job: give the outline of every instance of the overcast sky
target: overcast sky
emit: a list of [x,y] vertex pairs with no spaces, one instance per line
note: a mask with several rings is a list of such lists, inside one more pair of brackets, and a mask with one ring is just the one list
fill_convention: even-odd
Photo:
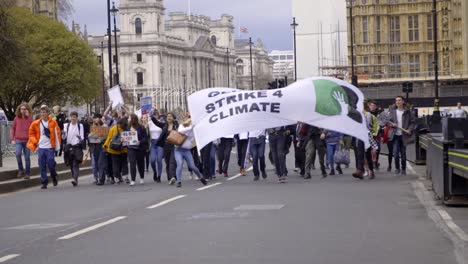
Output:
[[[284,50],[292,49],[292,34],[290,26],[292,19],[291,0],[191,0],[191,11],[193,14],[210,16],[213,20],[219,18],[221,14],[229,14],[235,17],[236,37],[237,38],[238,25],[248,28],[250,34],[242,34],[243,38],[251,37],[255,43],[258,37],[263,40],[265,47],[269,50],[277,49]],[[74,7],[75,11],[67,23],[70,25],[72,20],[81,25],[87,24],[89,34],[98,35],[104,34],[107,27],[106,10],[106,0],[74,0]],[[176,11],[182,11],[187,12],[189,0],[165,0],[166,14]]]

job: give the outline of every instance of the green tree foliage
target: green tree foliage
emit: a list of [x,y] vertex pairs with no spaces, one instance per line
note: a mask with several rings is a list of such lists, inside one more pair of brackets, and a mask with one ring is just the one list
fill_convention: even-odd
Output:
[[9,119],[14,116],[15,107],[22,102],[30,102],[34,108],[43,104],[52,105],[56,104],[63,105],[67,102],[74,104],[89,103],[98,95],[100,88],[100,73],[95,57],[91,48],[74,34],[68,31],[63,24],[42,16],[37,16],[22,8],[13,8],[8,11],[14,38],[25,55],[19,59],[8,63],[16,65],[17,71],[11,71],[0,84],[0,108],[4,109]]

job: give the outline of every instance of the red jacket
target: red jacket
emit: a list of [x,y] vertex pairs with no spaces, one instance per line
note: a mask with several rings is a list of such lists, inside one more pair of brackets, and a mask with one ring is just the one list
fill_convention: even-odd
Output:
[[28,131],[30,126],[33,121],[32,116],[30,116],[25,118],[19,117],[15,117],[12,129],[11,128],[10,139],[12,141],[22,141],[27,142],[29,138],[29,134]]

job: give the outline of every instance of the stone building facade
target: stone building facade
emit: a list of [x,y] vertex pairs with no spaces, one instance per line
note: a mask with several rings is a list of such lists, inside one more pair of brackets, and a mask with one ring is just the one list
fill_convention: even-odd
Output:
[[[180,107],[184,108],[186,97],[196,91],[210,87],[235,87],[237,78],[235,64],[237,58],[234,41],[234,32],[233,17],[229,15],[222,15],[220,19],[214,20],[206,16],[187,15],[181,12],[171,12],[166,18],[164,5],[162,0],[121,0],[119,9],[120,19],[120,32],[118,40],[118,49],[119,77],[121,86],[125,92],[131,94],[133,103],[137,106],[140,98],[146,96],[152,96],[155,107],[166,107],[171,110]],[[89,36],[87,40],[99,58],[104,60],[104,67],[105,75],[109,76],[107,48],[101,55],[101,42],[107,46],[107,40],[102,36]],[[113,71],[115,77],[116,66],[114,57]],[[112,51],[115,57],[114,47]]]
[[[414,82],[416,87],[415,93],[425,96],[433,96],[433,89],[430,83],[434,78],[434,42],[432,1],[420,0],[353,0],[354,48],[356,72],[361,86],[376,86],[383,87],[382,84],[409,81]],[[455,80],[459,81],[468,79],[468,15],[468,2],[464,0],[437,0],[438,27],[439,75],[447,88]],[[398,88],[381,90],[373,97],[382,97],[394,96],[396,92],[402,92],[399,84]],[[351,1],[347,1],[348,36],[348,54],[351,55],[351,32],[349,10]],[[456,92],[448,93],[455,97]],[[442,86],[441,93],[445,91]],[[455,90],[459,90],[458,86]]]
[[[236,87],[240,89],[252,89],[252,85],[254,90],[267,89],[269,83],[273,78],[273,69],[274,61],[269,57],[267,52],[261,39],[257,39],[256,43],[252,42],[252,67],[251,69],[250,56],[250,48],[249,39],[239,39],[235,41],[235,50],[237,57],[235,66],[237,79]],[[251,72],[252,68],[253,82],[252,84]]]
[[15,0],[17,6],[19,6],[27,8],[31,10],[34,14],[38,14],[46,16],[57,20],[58,19],[57,4],[57,0]]

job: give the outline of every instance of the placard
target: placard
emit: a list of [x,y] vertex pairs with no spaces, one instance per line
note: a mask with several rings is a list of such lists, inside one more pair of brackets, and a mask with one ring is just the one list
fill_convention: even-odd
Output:
[[125,145],[129,146],[133,146],[138,144],[138,136],[137,131],[123,131],[125,132],[121,132],[121,137],[124,144]]
[[149,97],[144,97],[140,99],[141,114],[144,115],[149,114],[151,110],[152,106],[152,97],[148,96]]
[[109,100],[112,101],[112,109],[116,109],[117,107],[123,105],[124,103],[124,101],[120,88],[118,84],[107,91],[108,92]]

